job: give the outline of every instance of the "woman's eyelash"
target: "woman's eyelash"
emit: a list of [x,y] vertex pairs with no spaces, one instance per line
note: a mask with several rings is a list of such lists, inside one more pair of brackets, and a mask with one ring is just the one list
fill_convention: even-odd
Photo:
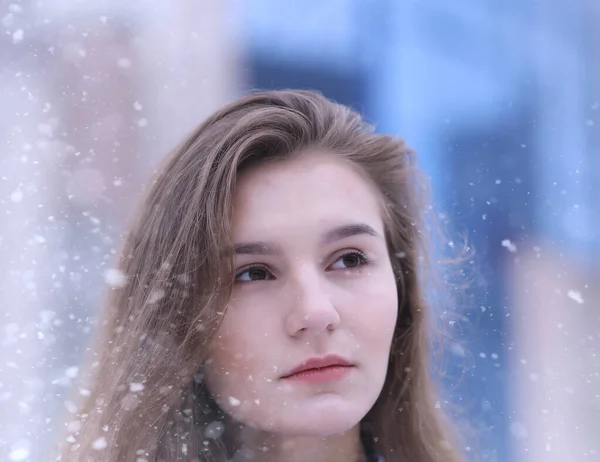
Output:
[[260,264],[255,264],[245,268],[237,273],[236,273],[235,278],[236,282],[243,274],[256,270],[262,270],[268,273],[269,273],[269,269],[265,266]]
[[339,258],[335,260],[334,264],[339,261],[349,256],[357,257],[359,261],[359,265],[347,268],[348,269],[356,269],[366,265],[370,263],[371,259],[367,255],[360,251],[356,250],[352,250],[343,254]]
[[[370,263],[371,259],[366,255],[362,252],[357,250],[353,250],[345,253],[338,257],[332,264],[332,265],[349,256],[356,257],[359,259],[358,265],[349,267],[344,269],[352,270],[353,269],[357,269]],[[239,282],[253,282],[253,280],[247,281],[238,281],[241,276],[252,271],[261,270],[267,273],[271,273],[270,272],[267,266],[260,264],[254,264],[236,273],[235,280]],[[261,280],[266,280],[264,279],[258,279]]]

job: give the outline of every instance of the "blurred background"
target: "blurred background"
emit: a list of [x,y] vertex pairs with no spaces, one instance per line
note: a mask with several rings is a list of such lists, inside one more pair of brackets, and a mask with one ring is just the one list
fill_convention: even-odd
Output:
[[600,461],[600,172],[600,3],[595,0],[453,0],[142,0],[127,2],[112,0],[0,1],[0,410],[0,461],[45,461],[54,444],[60,416],[73,408],[65,394],[78,369],[128,217],[141,189],[161,157],[209,113],[252,88],[312,88],[363,113],[382,132],[402,135],[417,151],[433,185],[434,198],[455,236],[465,237],[475,250],[474,277],[466,300],[455,308],[459,321],[448,326],[454,338],[444,348],[448,368],[443,384],[457,409],[457,425],[470,424],[464,450],[479,461]]

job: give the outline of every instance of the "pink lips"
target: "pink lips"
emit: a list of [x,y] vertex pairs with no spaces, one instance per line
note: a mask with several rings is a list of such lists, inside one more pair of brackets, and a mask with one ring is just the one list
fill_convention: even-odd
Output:
[[315,383],[339,380],[348,374],[355,366],[344,358],[336,355],[329,355],[321,358],[310,358],[291,370],[281,377],[281,379],[298,381],[310,383]]

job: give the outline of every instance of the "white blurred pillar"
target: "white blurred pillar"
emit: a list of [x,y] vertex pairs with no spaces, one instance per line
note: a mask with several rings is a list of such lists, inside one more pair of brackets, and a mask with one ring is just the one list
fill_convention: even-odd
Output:
[[[6,145],[0,164],[0,460],[47,461],[65,405],[63,401],[93,327],[103,288],[103,273],[114,261],[122,231],[140,190],[159,159],[208,114],[237,95],[239,74],[237,41],[229,18],[228,3],[221,0],[155,2],[143,7],[120,2],[56,0],[28,5],[29,25],[21,47],[0,73],[0,138]],[[20,64],[32,49],[37,54],[28,70]],[[25,39],[37,32],[36,46],[26,46]]]
[[520,254],[511,271],[512,289],[512,350],[513,378],[510,396],[514,396],[513,407],[515,411],[511,428],[515,450],[513,460],[520,462],[600,461],[600,441],[598,437],[600,426],[600,289],[598,285],[600,266],[586,267],[553,250],[554,246],[548,243],[534,250]]
[[41,356],[50,352],[53,344],[52,327],[56,320],[52,310],[53,275],[60,271],[54,264],[54,254],[62,236],[56,225],[52,190],[51,166],[55,161],[52,153],[65,146],[53,137],[58,121],[44,111],[43,82],[29,65],[6,63],[0,70],[0,138],[3,144],[0,158],[0,460],[33,460],[22,458],[32,453],[38,441],[37,437],[45,424],[45,415],[41,409],[45,385],[52,379],[40,375]]

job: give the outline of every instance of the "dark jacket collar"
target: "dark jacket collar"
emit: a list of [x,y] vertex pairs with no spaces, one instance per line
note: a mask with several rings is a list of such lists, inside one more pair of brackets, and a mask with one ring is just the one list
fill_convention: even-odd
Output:
[[377,451],[374,439],[372,434],[369,430],[365,424],[361,424],[360,434],[363,447],[367,462],[384,462],[383,458]]

